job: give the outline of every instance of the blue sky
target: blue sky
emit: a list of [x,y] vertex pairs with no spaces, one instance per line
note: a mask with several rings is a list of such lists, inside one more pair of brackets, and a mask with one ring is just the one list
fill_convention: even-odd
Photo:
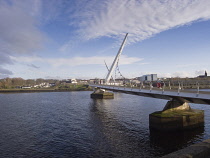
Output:
[[110,66],[119,48],[126,33],[129,33],[127,42],[119,62],[120,71],[126,77],[137,77],[145,74],[154,73],[158,74],[158,77],[193,77],[204,74],[205,69],[210,73],[210,0],[102,0],[17,0],[0,0],[0,78],[11,77],[21,77],[25,79],[34,78],[55,78],[59,79],[74,78],[80,78],[85,79],[98,77],[104,79],[107,72],[104,61]]

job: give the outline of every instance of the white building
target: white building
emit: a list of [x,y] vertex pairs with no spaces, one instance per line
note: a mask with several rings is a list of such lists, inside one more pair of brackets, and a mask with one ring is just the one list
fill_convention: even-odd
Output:
[[31,86],[22,86],[22,89],[31,89]]
[[148,81],[148,82],[153,81],[157,81],[158,80],[157,75],[158,74],[147,74],[149,75],[144,75],[138,78],[141,82]]
[[77,80],[75,79],[70,79],[69,81],[73,84],[77,84]]

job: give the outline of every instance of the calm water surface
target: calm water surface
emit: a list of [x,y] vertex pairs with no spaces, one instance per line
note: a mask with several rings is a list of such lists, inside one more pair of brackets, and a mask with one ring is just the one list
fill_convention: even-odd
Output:
[[210,105],[191,104],[191,108],[195,108],[205,110],[205,127],[197,130],[184,132],[172,133],[162,133],[149,130],[149,114],[155,111],[162,110],[167,101],[125,94],[115,93],[115,99],[105,100],[94,100],[90,98],[91,92],[48,92],[44,93],[26,93],[0,94],[0,158],[65,158],[118,157],[122,158],[135,157],[159,157],[197,142],[210,138]]

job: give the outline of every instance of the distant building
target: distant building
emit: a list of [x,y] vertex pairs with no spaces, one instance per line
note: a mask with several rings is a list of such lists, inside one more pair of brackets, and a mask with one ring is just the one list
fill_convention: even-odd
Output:
[[75,79],[71,79],[67,80],[63,80],[61,81],[61,85],[66,85],[64,86],[75,84],[77,84],[77,80]]
[[89,82],[91,84],[95,84],[95,80],[97,79],[89,79],[88,83]]
[[35,85],[32,87],[36,88],[41,87],[39,85]]
[[49,83],[50,88],[51,87],[53,87],[57,84],[53,83]]
[[140,80],[137,79],[139,78],[133,78],[135,79],[131,79],[130,82],[132,82],[134,84],[140,84]]
[[142,82],[149,81],[147,82],[156,81],[158,80],[157,75],[158,74],[147,74],[149,75],[144,75],[140,77],[138,77],[138,80]]
[[46,84],[42,87],[49,88],[50,87],[49,83],[44,83]]
[[20,88],[25,89],[31,89],[31,86],[23,86]]
[[68,86],[66,85],[71,85],[71,81],[67,80],[62,80],[61,83],[61,85]]
[[207,72],[205,71],[204,75],[200,75],[197,77],[202,78],[208,77],[207,76]]
[[69,81],[73,84],[77,84],[77,80],[75,79],[70,79]]
[[80,80],[79,83],[86,84],[88,84],[88,80]]

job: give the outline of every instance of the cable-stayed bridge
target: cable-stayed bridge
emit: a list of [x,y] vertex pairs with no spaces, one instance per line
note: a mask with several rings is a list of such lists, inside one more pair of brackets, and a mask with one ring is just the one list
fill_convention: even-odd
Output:
[[151,89],[147,88],[143,89],[140,87],[127,87],[110,85],[96,84],[90,84],[89,86],[96,88],[102,89],[110,91],[118,92],[136,95],[147,97],[163,99],[168,100],[178,100],[182,102],[192,103],[205,104],[210,104],[210,92],[204,92],[196,90],[197,91],[192,91],[182,90],[184,91],[177,90],[173,90],[155,89]]
[[103,84],[89,84],[89,86],[93,87],[95,91],[91,94],[91,98],[97,99],[114,98],[114,94],[106,91],[111,91],[124,93],[142,96],[147,97],[163,99],[169,100],[163,110],[155,112],[149,115],[149,119],[150,127],[157,130],[166,130],[164,131],[173,130],[171,131],[178,130],[191,129],[203,126],[204,122],[204,111],[191,108],[188,103],[194,103],[210,105],[210,92],[199,92],[199,84],[197,84],[197,91],[182,91],[179,84],[178,90],[165,89],[165,84],[161,88],[163,89],[154,88],[150,82],[150,88],[143,88],[143,83],[140,84],[139,88],[135,87],[126,87],[126,85],[122,85],[118,84],[118,86],[113,85],[110,81],[111,78],[115,81],[112,76],[118,65],[119,59],[126,41],[128,35],[127,33],[120,48],[109,70],[107,66],[108,72]]
[[[111,85],[110,80],[112,78],[114,70],[115,69],[117,68],[120,56],[124,47],[125,43],[127,39],[128,33],[127,33],[117,54],[110,68],[110,70],[107,66],[108,72],[108,73],[105,79],[105,80],[104,84],[90,84],[90,86],[95,88],[98,91],[99,88],[101,93],[102,92],[106,90],[125,93],[131,94],[148,97],[164,99],[169,100],[175,100],[179,101],[183,103],[185,102],[190,103],[209,104],[210,104],[210,92],[200,92],[199,89],[199,83],[197,86],[197,90],[193,91],[181,91],[181,87],[179,86],[177,91],[175,90],[164,90],[164,85],[161,90],[156,88],[156,90],[152,89],[152,85],[151,84],[149,89],[143,89],[142,83],[139,88],[132,88],[121,86],[115,86]],[[120,74],[122,77],[121,73]]]

